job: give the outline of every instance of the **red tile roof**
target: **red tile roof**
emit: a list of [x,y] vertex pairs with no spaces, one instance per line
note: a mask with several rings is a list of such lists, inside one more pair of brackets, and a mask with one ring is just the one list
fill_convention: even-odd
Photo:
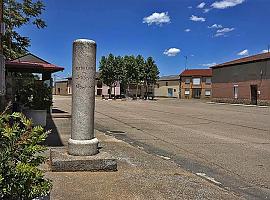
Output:
[[218,68],[234,65],[238,64],[242,64],[251,62],[255,62],[263,60],[267,60],[270,59],[270,53],[261,53],[263,54],[259,54],[255,55],[242,58],[231,61],[216,65],[210,68]]
[[212,69],[190,69],[188,70],[189,69],[185,70],[179,75],[182,76],[212,76]]
[[65,68],[61,67],[48,63],[42,63],[28,62],[22,61],[24,62],[12,61],[6,61],[5,64],[7,70],[16,71],[30,71],[38,73],[39,72],[44,72],[44,71],[48,72],[52,72],[63,71],[64,69]]

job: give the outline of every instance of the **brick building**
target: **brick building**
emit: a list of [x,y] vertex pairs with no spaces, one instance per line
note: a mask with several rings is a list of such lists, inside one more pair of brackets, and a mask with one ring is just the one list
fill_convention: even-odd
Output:
[[180,89],[181,87],[180,97],[183,99],[198,98],[211,98],[212,94],[212,79],[211,81],[212,75],[212,69],[192,69],[188,70],[184,70],[180,75]]
[[213,73],[212,87],[213,95],[213,100],[219,102],[238,103],[251,104],[270,105],[270,53],[263,53],[235,60],[214,66],[212,67]]

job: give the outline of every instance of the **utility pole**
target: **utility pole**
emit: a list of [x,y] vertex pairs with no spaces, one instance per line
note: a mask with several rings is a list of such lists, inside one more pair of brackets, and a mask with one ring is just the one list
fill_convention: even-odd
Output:
[[185,58],[185,71],[187,68],[187,64],[188,56],[184,56]]
[[4,8],[4,0],[0,0],[0,32],[0,96],[4,96],[5,94],[5,76],[5,61],[3,53],[3,36],[5,31],[4,28],[3,16]]

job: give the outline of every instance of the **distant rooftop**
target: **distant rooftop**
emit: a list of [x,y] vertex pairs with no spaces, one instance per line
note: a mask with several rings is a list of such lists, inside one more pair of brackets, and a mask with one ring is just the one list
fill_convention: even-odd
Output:
[[181,76],[212,76],[212,69],[187,69],[183,71],[180,75]]
[[270,58],[270,53],[264,53],[260,54],[257,54],[255,55],[242,58],[231,61],[216,65],[210,68],[218,68],[234,65],[238,64],[242,64],[247,63],[260,61],[265,60],[269,60]]
[[169,75],[167,76],[163,76],[158,79],[159,81],[172,80],[179,80],[179,75]]

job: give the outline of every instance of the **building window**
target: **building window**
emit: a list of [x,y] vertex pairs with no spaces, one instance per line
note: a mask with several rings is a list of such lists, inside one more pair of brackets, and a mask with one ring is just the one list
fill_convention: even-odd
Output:
[[206,78],[205,83],[207,84],[211,84],[211,78]]
[[185,84],[190,84],[190,79],[188,78],[185,79]]
[[189,89],[185,89],[185,95],[190,95],[190,90]]
[[193,78],[193,85],[200,85],[201,81],[201,79],[199,78]]
[[176,92],[176,89],[174,89],[174,92]]
[[68,87],[68,94],[71,94],[71,89],[72,88]]
[[234,85],[233,90],[234,98],[237,99],[238,97],[238,85]]
[[211,96],[211,90],[205,90],[205,96]]
[[157,88],[159,88],[159,84],[157,84]]
[[166,82],[166,86],[168,86],[168,82]]

